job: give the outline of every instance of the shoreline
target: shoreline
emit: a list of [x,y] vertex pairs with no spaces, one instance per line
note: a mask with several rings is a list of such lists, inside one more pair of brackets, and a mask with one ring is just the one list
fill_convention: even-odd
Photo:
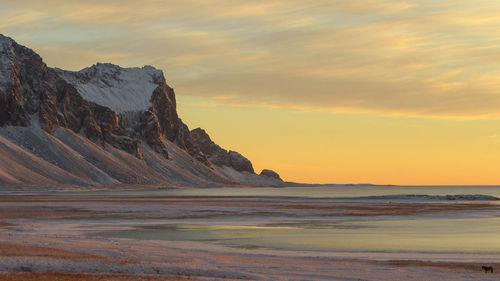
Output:
[[442,204],[438,203],[392,203],[376,202],[360,204],[356,202],[301,202],[266,199],[255,197],[235,197],[230,200],[217,200],[218,196],[100,195],[85,194],[51,193],[42,195],[24,194],[0,195],[0,280],[98,280],[106,278],[110,280],[342,280],[491,280],[498,280],[498,273],[486,274],[481,271],[481,266],[485,265],[500,269],[500,253],[392,252],[362,251],[319,251],[281,250],[258,247],[235,247],[212,242],[164,240],[120,238],[105,235],[95,236],[97,232],[115,230],[125,227],[134,227],[134,221],[143,221],[137,225],[152,225],[180,223],[226,223],[230,226],[237,226],[242,223],[248,227],[268,225],[273,222],[280,223],[283,217],[287,219],[286,223],[295,223],[317,217],[335,220],[347,216],[368,219],[384,216],[447,216],[465,208],[481,212],[496,212],[500,206],[486,202]]

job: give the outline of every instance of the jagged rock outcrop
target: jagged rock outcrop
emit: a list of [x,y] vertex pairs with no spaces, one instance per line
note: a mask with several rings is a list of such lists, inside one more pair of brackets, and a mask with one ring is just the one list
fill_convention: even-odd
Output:
[[245,171],[254,174],[255,172],[252,164],[249,160],[239,153],[235,151],[229,151],[228,153],[230,162],[229,166],[233,168],[237,171]]
[[76,89],[59,76],[55,70],[47,67],[40,56],[31,50],[18,44],[11,39],[0,35],[1,76],[0,101],[1,107],[0,125],[27,126],[34,122],[39,122],[41,128],[48,132],[58,127],[68,128],[75,132],[82,132],[91,140],[102,145],[109,144],[117,148],[124,150],[141,158],[141,152],[137,141],[127,136],[117,123],[116,113],[107,108],[83,99]]
[[224,165],[229,166],[230,163],[229,158],[228,151],[222,148],[218,145],[214,143],[206,132],[206,131],[200,128],[197,128],[193,130],[192,129],[191,134],[192,138],[199,148],[213,164],[220,166]]
[[162,132],[157,115],[156,115],[151,111],[150,110],[143,112],[140,116],[140,135],[153,150],[161,155],[166,158],[168,158],[168,150],[163,140],[163,136]]
[[[40,99],[47,96],[52,89],[49,84],[41,81],[50,81],[55,77],[50,77],[46,67],[45,68],[40,57],[29,49],[19,45],[9,38],[0,36],[0,125],[27,126],[30,122],[30,115],[39,111],[41,103]],[[45,112],[48,108],[42,108]]]
[[[193,142],[188,128],[179,117],[176,110],[176,101],[174,89],[167,85],[162,72],[150,66],[146,66],[142,68],[131,68],[127,69],[108,63],[99,63],[77,72],[68,71],[57,69],[58,73],[69,83],[75,86],[84,97],[97,103],[108,106],[112,111],[117,112],[120,120],[120,126],[116,127],[126,129],[130,135],[144,140],[156,152],[168,158],[168,153],[165,147],[163,137],[169,141],[173,142],[186,151],[197,160],[209,166],[210,164],[207,158]],[[132,84],[122,81],[132,81]],[[121,102],[115,103],[116,98]],[[131,101],[128,104],[122,101]]]
[[[165,182],[166,178],[176,175],[182,178],[183,183],[190,184],[185,173],[189,173],[196,183],[215,182],[230,184],[246,179],[245,184],[257,183],[259,175],[255,175],[252,163],[238,152],[225,150],[213,142],[205,131],[199,128],[191,131],[179,117],[176,110],[176,101],[174,89],[167,84],[162,71],[150,66],[139,68],[125,68],[109,63],[99,63],[78,71],[70,71],[47,67],[40,56],[30,49],[18,44],[13,40],[0,34],[0,127],[10,126],[31,127],[62,138],[60,141],[81,140],[81,135],[94,144],[83,144],[67,143],[77,154],[81,153],[90,164],[84,162],[82,166],[97,165],[96,172],[104,164],[95,160],[118,157],[115,161],[107,161],[105,175],[100,175],[100,180],[81,179],[81,182],[101,183],[150,183]],[[139,170],[128,173],[134,176],[127,176],[121,173],[125,168],[116,169],[111,167],[115,163],[133,163]],[[5,134],[12,142],[24,138],[15,136],[25,131],[14,129]],[[48,152],[38,157],[53,157],[46,160],[55,165],[61,163],[51,158],[57,156]],[[140,172],[144,164],[154,170],[142,177]],[[252,177],[240,176],[232,173],[231,169],[240,172],[249,172]],[[121,154],[122,150],[134,156],[134,161]],[[63,166],[57,166],[74,174],[78,169],[70,169]],[[51,138],[39,132],[40,140]],[[104,151],[108,151],[114,155],[103,156]],[[95,144],[99,146],[102,151],[90,146]],[[147,178],[158,173],[157,179]],[[227,170],[217,168],[226,166],[232,168]],[[175,158],[170,164],[171,152]],[[53,174],[61,173],[56,167]],[[75,136],[66,131],[60,129],[69,129]],[[177,165],[188,165],[183,168]],[[266,180],[266,184],[274,184]],[[56,141],[53,145],[60,145]]]
[[275,179],[282,180],[279,174],[272,170],[268,169],[263,169],[260,174],[262,176],[270,177]]
[[175,143],[180,147],[185,150],[196,159],[205,164],[209,165],[208,159],[193,142],[188,126],[182,122],[182,121],[178,116],[176,109],[176,101],[174,89],[168,86],[163,75],[156,78],[155,81],[159,86],[153,91],[151,98],[151,103],[152,105],[150,110],[156,117],[158,121],[159,127],[163,135],[169,140]]
[[142,159],[142,154],[141,149],[137,140],[128,135],[126,129],[119,125],[119,121],[118,114],[114,111],[106,107],[98,105],[94,105],[93,110],[94,116],[97,124],[101,129],[103,144],[108,143],[117,148],[121,149],[130,153],[136,156],[137,158]]
[[218,145],[214,143],[206,132],[206,131],[200,128],[197,128],[191,131],[192,138],[203,154],[207,156],[209,161],[214,164],[220,166],[226,166],[231,167],[240,172],[245,171],[253,174],[255,173],[251,162],[246,158],[239,153],[234,151],[228,151],[222,148]]

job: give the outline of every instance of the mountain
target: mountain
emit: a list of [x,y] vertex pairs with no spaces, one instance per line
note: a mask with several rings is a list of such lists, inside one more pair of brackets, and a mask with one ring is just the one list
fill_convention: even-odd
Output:
[[274,172],[265,169],[260,175],[255,173],[251,162],[238,152],[227,150],[214,143],[206,132],[199,128],[192,130],[180,119],[176,110],[176,99],[174,90],[166,82],[163,72],[151,66],[139,68],[125,68],[109,63],[99,63],[76,72],[48,67],[39,55],[30,49],[18,44],[10,38],[0,34],[0,157],[0,185],[61,185],[94,186],[122,185],[215,186],[247,185],[254,186],[282,186],[285,182]]

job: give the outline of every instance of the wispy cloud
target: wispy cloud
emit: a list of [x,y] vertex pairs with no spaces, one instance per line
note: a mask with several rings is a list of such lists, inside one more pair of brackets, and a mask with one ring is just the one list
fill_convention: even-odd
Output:
[[327,111],[373,112],[378,114],[472,118],[500,116],[499,71],[496,61],[500,58],[499,3],[486,0],[472,1],[460,0],[413,1],[388,0],[326,1],[276,0],[260,1],[227,0],[145,1],[12,1],[0,0],[3,18],[0,22],[0,30],[40,51],[50,65],[75,69],[87,66],[98,60],[110,60],[124,65],[151,64],[164,69],[179,93],[230,104],[252,104],[258,106],[300,108]]

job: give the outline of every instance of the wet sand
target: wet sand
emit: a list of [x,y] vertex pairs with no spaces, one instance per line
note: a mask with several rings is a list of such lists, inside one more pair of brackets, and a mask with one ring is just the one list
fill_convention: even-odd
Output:
[[497,211],[500,206],[481,202],[448,204],[432,203],[403,203],[307,202],[284,202],[278,198],[243,197],[185,196],[135,196],[46,194],[42,195],[0,195],[0,280],[233,280],[237,279],[252,280],[498,280],[498,273],[486,274],[481,271],[481,265],[486,264],[500,270],[500,261],[495,254],[400,253],[348,252],[328,252],[298,251],[258,248],[237,248],[215,243],[189,241],[145,240],[121,238],[94,234],[122,228],[127,229],[129,225],[115,225],[115,221],[131,219],[139,221],[193,219],[199,220],[231,217],[242,218],[269,217],[273,225],[272,217],[300,218],[313,215],[317,217],[428,214],[445,214],[466,209]]

